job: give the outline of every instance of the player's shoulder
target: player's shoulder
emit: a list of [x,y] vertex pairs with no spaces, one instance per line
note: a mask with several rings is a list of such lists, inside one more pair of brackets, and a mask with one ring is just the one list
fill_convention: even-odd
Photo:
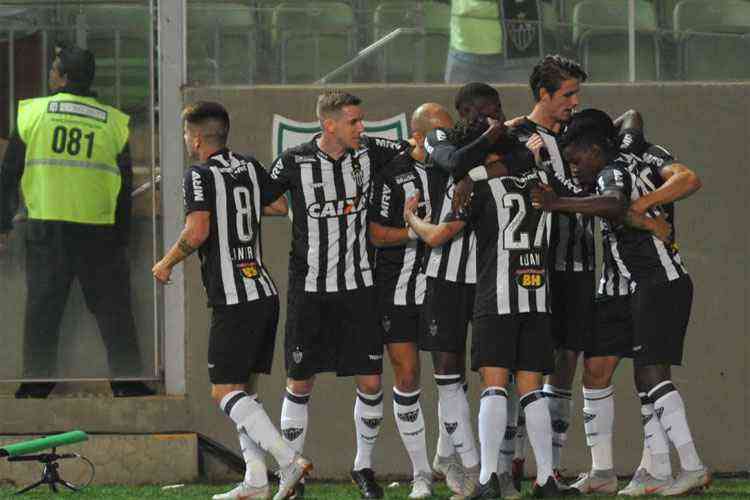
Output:
[[429,144],[437,144],[437,143],[449,141],[450,135],[450,129],[440,127],[436,127],[427,133],[425,138],[425,142]]
[[202,163],[198,164],[193,164],[185,170],[184,177],[187,179],[203,179],[207,181],[212,181],[211,167],[211,163]]
[[648,144],[648,146],[641,156],[641,160],[648,165],[658,168],[664,167],[674,162],[674,156],[668,149],[663,146],[655,144]]
[[525,118],[511,128],[510,126],[507,130],[508,135],[513,138],[522,143],[526,143],[533,134],[537,133],[537,126],[532,121],[527,118]]
[[282,160],[286,164],[290,165],[313,162],[317,160],[317,148],[312,140],[302,144],[285,149],[278,158],[277,161]]

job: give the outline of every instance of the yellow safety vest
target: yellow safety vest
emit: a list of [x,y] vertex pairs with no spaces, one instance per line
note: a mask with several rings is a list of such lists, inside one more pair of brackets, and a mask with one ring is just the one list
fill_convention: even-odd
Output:
[[98,102],[95,98],[66,93],[59,93],[52,96],[19,101],[17,124],[19,134],[26,146],[25,166],[21,186],[30,219],[62,221],[86,224],[114,225],[117,200],[121,187],[121,176],[116,157],[123,151],[129,136],[129,116],[114,108]]

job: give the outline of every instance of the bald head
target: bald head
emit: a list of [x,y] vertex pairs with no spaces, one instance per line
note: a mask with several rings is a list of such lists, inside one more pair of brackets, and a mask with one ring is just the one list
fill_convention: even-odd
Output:
[[425,137],[430,131],[436,128],[453,128],[453,120],[446,108],[436,103],[424,103],[415,110],[411,119],[411,128],[413,133],[417,133]]

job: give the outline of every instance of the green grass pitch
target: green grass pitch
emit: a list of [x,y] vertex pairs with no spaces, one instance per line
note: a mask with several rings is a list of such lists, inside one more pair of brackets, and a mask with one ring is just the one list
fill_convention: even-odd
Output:
[[[158,486],[129,487],[125,486],[104,486],[90,487],[78,493],[68,491],[57,494],[51,493],[47,487],[38,489],[18,497],[13,495],[14,490],[6,486],[0,488],[0,498],[36,499],[40,498],[51,499],[133,500],[162,499],[210,499],[213,494],[227,491],[232,485],[189,484],[179,488],[163,490]],[[306,498],[321,500],[355,500],[360,498],[355,486],[347,483],[310,482],[306,490]],[[716,481],[706,493],[680,498],[729,499],[750,499],[750,480],[725,479]],[[409,492],[409,484],[402,481],[398,487],[386,488],[385,499],[406,499]],[[450,493],[441,483],[436,490],[434,499],[449,499]],[[530,482],[524,482],[524,496],[530,498]],[[586,496],[587,499],[602,498],[612,499],[614,497],[602,497]],[[621,480],[622,486],[627,483]],[[380,483],[386,485],[385,481]]]

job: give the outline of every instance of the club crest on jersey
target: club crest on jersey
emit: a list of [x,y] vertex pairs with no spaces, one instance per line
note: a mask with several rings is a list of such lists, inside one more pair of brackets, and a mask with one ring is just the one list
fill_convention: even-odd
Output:
[[438,327],[437,320],[433,319],[430,324],[428,330],[429,335],[433,337],[437,335],[438,331]]
[[518,285],[524,289],[535,290],[544,286],[546,282],[544,270],[540,269],[522,269],[515,272]]
[[303,353],[300,347],[298,345],[294,350],[292,354],[292,358],[293,360],[296,364],[300,364],[302,362],[303,358]]
[[259,270],[258,265],[254,260],[250,262],[245,262],[238,264],[238,266],[244,278],[251,279],[257,278],[259,274]]
[[391,318],[387,315],[382,318],[381,324],[385,332],[389,332],[391,328]]
[[317,202],[310,204],[307,208],[308,215],[313,218],[319,219],[346,216],[358,213],[364,210],[366,206],[366,199],[363,195],[355,198],[349,198],[345,200],[340,200]]

